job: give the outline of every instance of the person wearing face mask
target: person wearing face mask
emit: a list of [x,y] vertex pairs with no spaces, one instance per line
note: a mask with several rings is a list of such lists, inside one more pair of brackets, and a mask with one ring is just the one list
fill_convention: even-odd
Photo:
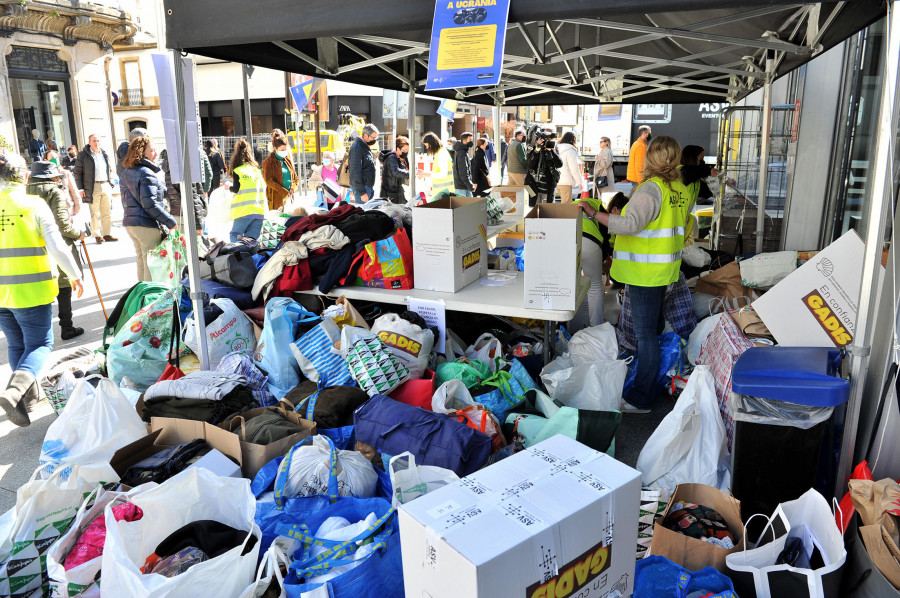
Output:
[[355,140],[349,151],[349,171],[351,188],[358,203],[365,203],[374,198],[375,171],[375,161],[371,146],[376,143],[379,133],[378,129],[372,124],[367,124],[363,129],[360,137]]
[[338,168],[335,162],[335,157],[333,152],[327,151],[323,153],[322,160],[322,166],[319,174],[323,181],[330,180],[336,185],[338,185]]
[[273,152],[262,162],[262,170],[266,185],[266,196],[269,210],[280,210],[295,192],[298,186],[298,177],[291,158],[286,138],[281,130],[277,129],[273,131],[272,140]]
[[77,146],[72,145],[67,148],[66,154],[61,157],[60,163],[61,167],[65,169],[70,172],[73,172],[75,164],[75,160],[77,156]]
[[385,150],[381,152],[382,174],[381,196],[389,199],[394,204],[407,204],[407,199],[404,194],[403,185],[409,182],[409,168],[408,153],[410,146],[408,138],[404,136],[397,136],[394,151]]
[[422,143],[424,153],[430,157],[432,162],[431,172],[417,168],[416,174],[417,178],[431,177],[431,202],[441,193],[453,193],[454,189],[453,160],[451,154],[443,145],[439,137],[433,132],[428,132],[423,136]]
[[472,167],[469,152],[474,145],[473,138],[473,134],[465,131],[454,145],[453,171],[453,175],[455,190],[455,194],[459,196],[472,197],[477,188],[472,178]]
[[163,228],[174,229],[177,224],[174,217],[167,211],[165,203],[166,187],[165,183],[158,175],[161,169],[155,163],[157,153],[150,137],[138,137],[131,142],[123,164],[125,168],[121,185],[122,200],[124,208],[123,224],[135,247],[138,281],[150,281],[151,277],[147,262],[147,253],[157,246],[163,238]]

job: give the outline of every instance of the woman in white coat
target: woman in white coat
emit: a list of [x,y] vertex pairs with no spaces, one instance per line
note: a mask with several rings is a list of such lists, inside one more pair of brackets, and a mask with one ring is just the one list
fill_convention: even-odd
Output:
[[560,172],[560,178],[557,187],[558,188],[562,203],[571,203],[573,199],[573,195],[580,196],[580,188],[583,183],[582,176],[581,161],[575,146],[576,138],[574,132],[568,132],[563,135],[557,147],[558,154],[563,163]]
[[[601,198],[600,194],[604,192],[616,192],[613,166],[614,160],[609,137],[601,137],[600,145],[601,149],[597,155],[594,167],[594,179],[593,196],[597,199]],[[597,184],[604,175],[606,178],[606,186],[601,186]]]

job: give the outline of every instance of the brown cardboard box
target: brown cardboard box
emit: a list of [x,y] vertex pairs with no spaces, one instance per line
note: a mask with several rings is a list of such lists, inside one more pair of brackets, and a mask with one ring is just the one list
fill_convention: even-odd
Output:
[[317,435],[316,423],[301,418],[299,414],[284,406],[287,404],[279,406],[286,418],[302,427],[302,431],[267,445],[260,445],[243,441],[242,425],[251,419],[264,413],[267,408],[260,408],[247,411],[229,422],[220,424],[220,427],[238,438],[242,457],[242,471],[244,476],[252,480],[261,468],[276,457],[286,455],[293,446],[307,437]]
[[[701,484],[682,484],[677,487],[661,517],[655,525],[649,554],[664,556],[670,560],[690,570],[695,571],[707,566],[713,567],[725,573],[725,556],[742,549],[741,542],[744,532],[740,511],[740,502],[734,498],[725,494],[713,487]],[[688,502],[712,508],[722,515],[735,538],[735,548],[729,550],[665,528],[660,524],[672,510],[672,505],[679,502]]]
[[235,461],[243,467],[240,440],[236,435],[204,422],[167,418],[152,418],[149,435],[134,442],[116,451],[109,463],[120,477],[129,467],[167,448],[201,438],[205,440],[212,447]]

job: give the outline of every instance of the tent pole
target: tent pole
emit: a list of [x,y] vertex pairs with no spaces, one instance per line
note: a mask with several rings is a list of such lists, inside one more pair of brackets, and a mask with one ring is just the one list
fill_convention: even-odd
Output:
[[[173,50],[175,90],[182,161],[182,181],[180,185],[183,213],[183,220],[186,224],[187,231],[181,231],[187,242],[187,248],[190,298],[193,306],[193,315],[198,331],[205,331],[206,327],[203,309],[203,294],[201,290],[201,278],[199,272],[199,259],[197,249],[197,230],[199,225],[196,221],[194,210],[190,208],[192,193],[189,151],[199,152],[201,148],[189,148],[186,124],[186,114],[183,65],[180,50]],[[199,361],[202,370],[210,370],[206,333],[197,335],[200,347]]]
[[392,142],[396,147],[396,140],[398,133],[398,111],[399,91],[393,89],[393,107],[392,130]]
[[248,65],[244,64],[242,66],[242,77],[244,100],[244,130],[249,142],[251,146],[251,152],[254,148],[252,136],[252,126],[248,84]]
[[[871,346],[875,332],[873,324],[877,315],[879,291],[883,278],[881,262],[885,228],[889,209],[893,209],[893,158],[898,120],[897,86],[900,63],[900,16],[897,12],[897,3],[893,1],[889,3],[887,27],[887,48],[883,70],[882,92],[878,120],[878,129],[871,179],[868,216],[866,226],[866,241],[857,318],[853,333],[853,345],[847,348],[851,354],[850,375],[850,397],[846,410],[840,458],[837,469],[835,496],[842,496],[846,490],[846,482],[854,463],[854,452]],[[885,364],[876,364],[879,368]]]
[[415,156],[417,144],[416,137],[416,106],[415,102],[416,82],[415,72],[416,68],[416,64],[415,57],[409,57],[409,75],[408,126],[408,130],[410,142],[409,163],[410,179],[410,192],[413,205],[417,202],[416,181],[415,173],[416,163],[416,156]]
[[758,197],[756,227],[756,253],[763,253],[765,227],[768,165],[769,153],[771,107],[772,103],[771,92],[775,61],[767,52],[765,80],[763,95],[763,101],[761,131],[760,166],[758,181]]
[[496,100],[492,110],[493,112],[494,129],[493,142],[494,143],[497,168],[495,179],[497,181],[496,185],[499,186],[503,184],[501,175],[502,171],[501,148],[501,102]]

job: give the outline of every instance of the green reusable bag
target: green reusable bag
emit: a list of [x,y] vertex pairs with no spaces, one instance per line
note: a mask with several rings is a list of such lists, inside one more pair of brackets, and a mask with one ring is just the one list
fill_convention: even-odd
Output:
[[467,388],[471,388],[480,384],[492,375],[490,368],[487,364],[479,360],[472,360],[465,358],[460,358],[454,361],[448,362],[439,365],[436,370],[436,386],[440,386],[445,382],[452,379],[461,379]]

